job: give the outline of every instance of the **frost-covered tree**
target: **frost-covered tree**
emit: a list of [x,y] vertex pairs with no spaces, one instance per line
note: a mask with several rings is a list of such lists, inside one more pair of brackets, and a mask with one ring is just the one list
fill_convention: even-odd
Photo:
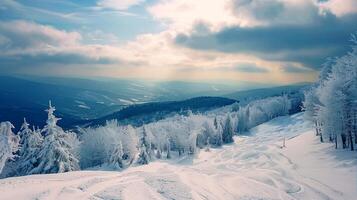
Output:
[[162,154],[160,146],[156,151],[155,157],[158,159],[161,159],[162,158]]
[[352,47],[352,51],[341,57],[329,60],[324,66],[320,74],[319,79],[310,92],[305,94],[305,99],[304,106],[305,114],[309,120],[313,121],[316,127],[317,135],[321,136],[321,141],[326,141],[323,139],[327,138],[331,141],[334,141],[337,149],[339,140],[343,149],[349,147],[354,150],[357,139],[356,127],[357,115],[357,56],[357,40],[354,36],[353,38],[354,45]]
[[94,128],[88,127],[90,128],[80,129],[81,134],[80,141],[81,139],[80,150],[80,163],[82,168],[85,168],[99,166],[109,164],[108,161],[111,160],[112,153],[118,150],[119,143],[122,147],[122,161],[124,166],[127,166],[131,164],[137,154],[138,139],[137,138],[136,131],[133,127],[129,126],[120,126],[116,120],[107,121],[106,125]]
[[18,134],[20,138],[20,143],[21,147],[19,151],[19,156],[24,157],[25,157],[30,154],[36,155],[32,153],[36,152],[36,150],[40,149],[42,142],[43,138],[38,129],[37,131],[33,126],[33,130],[30,129],[28,124],[25,118],[24,117],[24,121],[22,125]]
[[0,125],[0,174],[6,163],[9,159],[13,159],[15,155],[13,154],[18,150],[19,142],[19,137],[15,135],[11,130],[15,127],[9,122],[1,122]]
[[209,144],[210,139],[208,136],[207,141],[207,143],[205,149],[206,152],[209,152],[210,150],[210,142]]
[[114,145],[111,149],[113,150],[110,153],[109,161],[108,161],[110,166],[115,167],[113,168],[120,169],[125,167],[122,157],[123,157],[123,147],[121,141],[119,141],[117,145]]
[[[142,136],[139,141],[139,148],[140,152],[137,161],[138,164],[148,164],[151,159],[152,159],[151,154],[152,151],[150,150],[152,149],[150,140],[149,140],[147,128],[144,125],[142,128]],[[159,156],[161,159],[161,152]]]
[[29,127],[29,125],[26,121],[26,119],[24,119],[24,121],[21,127],[19,134],[21,147],[19,153],[19,158],[16,162],[16,168],[17,166],[16,173],[19,175],[25,175],[29,174],[31,170],[38,166],[39,162],[37,161],[39,161],[37,156],[41,149],[43,141],[43,138],[39,130],[36,130],[34,127],[32,131]]
[[228,114],[225,121],[222,135],[222,139],[223,143],[232,143],[233,141],[233,137],[234,133],[232,124],[230,115]]
[[209,121],[205,121],[202,125],[202,128],[200,132],[197,136],[196,145],[200,148],[204,148],[207,144],[208,143],[213,142],[210,140],[206,140],[209,138],[213,138],[215,134],[214,127],[215,126],[211,124],[213,123],[209,123]]
[[217,117],[215,117],[214,120],[214,128],[217,129],[218,129],[218,124]]
[[221,147],[223,143],[223,139],[222,135],[223,131],[221,124],[219,123],[217,127],[218,127],[216,131],[215,138],[214,142],[212,143],[219,147],[220,145]]
[[285,115],[289,114],[289,110],[291,109],[291,100],[289,100],[288,96],[284,95],[283,96],[271,97],[250,102],[250,103],[245,106],[239,108],[237,115],[238,122],[234,123],[237,125],[236,130],[240,132],[244,132],[249,130],[251,128],[268,121],[276,117]]
[[146,153],[149,157],[149,160],[151,160],[152,156],[152,145],[150,137],[151,135],[150,131],[144,126],[143,127],[142,136],[139,141],[139,147],[141,146],[145,146]]
[[169,139],[167,142],[167,154],[166,158],[169,159],[171,159],[171,145]]
[[140,148],[140,153],[138,157],[137,163],[143,165],[148,164],[150,159],[148,153],[147,155],[147,150],[144,144],[142,144],[142,146]]
[[54,113],[55,109],[50,102],[49,107],[46,111],[48,112],[48,118],[46,122],[46,125],[42,131],[45,136],[41,149],[36,157],[39,162],[37,166],[29,172],[33,174],[44,173],[59,173],[77,170],[79,169],[79,163],[76,151],[79,143],[75,134],[71,132],[64,132],[61,127],[57,125],[58,118],[55,117]]

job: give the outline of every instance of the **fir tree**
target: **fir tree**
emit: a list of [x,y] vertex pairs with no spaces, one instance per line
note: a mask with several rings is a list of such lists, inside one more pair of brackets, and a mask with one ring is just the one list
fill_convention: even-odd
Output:
[[214,120],[214,126],[217,131],[218,128],[218,124],[217,117],[215,117]]
[[15,157],[14,153],[18,150],[19,142],[19,137],[15,135],[11,130],[15,127],[9,122],[1,122],[0,125],[0,172],[1,174],[2,170],[6,163],[9,159],[13,159]]
[[151,142],[149,140],[148,136],[148,132],[145,126],[143,126],[143,134],[141,138],[140,137],[139,145],[142,146],[142,145],[145,146],[146,154],[149,156],[150,160],[152,156],[152,152],[151,148],[152,150]]
[[37,167],[33,169],[30,173],[58,173],[77,170],[79,169],[79,162],[77,158],[76,152],[76,146],[78,145],[78,141],[75,134],[70,132],[64,132],[57,124],[58,119],[54,115],[55,108],[49,102],[49,109],[47,109],[48,115],[47,123],[42,131],[45,137],[42,147],[37,157],[39,163]]
[[109,164],[118,169],[119,168],[124,168],[124,165],[122,157],[123,157],[123,147],[121,141],[119,141],[119,144],[114,146],[109,159]]
[[232,124],[230,115],[227,115],[227,118],[226,118],[224,126],[222,135],[222,139],[223,143],[232,143],[233,141],[233,133],[234,135]]
[[16,170],[19,175],[26,175],[33,169],[38,166],[38,161],[37,156],[41,148],[42,142],[43,142],[43,138],[39,131],[34,129],[32,130],[29,129],[29,125],[26,121],[26,119],[24,119],[24,121],[21,127],[19,134],[21,137],[20,141],[21,147],[20,151],[19,152],[20,157],[18,161],[17,162],[17,170]]
[[147,153],[147,151],[145,145],[142,145],[140,148],[140,152],[137,162],[138,164],[145,165],[149,163],[149,157]]
[[171,145],[169,139],[167,142],[167,154],[166,158],[169,159],[171,159],[171,152],[170,154],[171,150]]

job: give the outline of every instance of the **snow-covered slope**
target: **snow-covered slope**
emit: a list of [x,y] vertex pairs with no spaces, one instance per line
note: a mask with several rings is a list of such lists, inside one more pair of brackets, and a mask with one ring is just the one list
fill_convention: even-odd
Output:
[[[293,116],[276,118],[251,130],[252,135],[235,137],[235,144],[225,146],[220,149],[213,149],[209,152],[201,151],[196,158],[185,158],[173,161],[157,161],[144,166],[133,167],[121,172],[97,171],[84,171],[47,175],[37,175],[4,179],[0,180],[0,199],[120,199],[240,199],[244,200],[273,199],[355,199],[357,195],[357,159],[356,152],[347,152],[343,150],[335,151],[330,144],[320,144],[311,129],[311,125],[303,121],[301,113]],[[282,148],[283,138],[287,139],[286,148]]]

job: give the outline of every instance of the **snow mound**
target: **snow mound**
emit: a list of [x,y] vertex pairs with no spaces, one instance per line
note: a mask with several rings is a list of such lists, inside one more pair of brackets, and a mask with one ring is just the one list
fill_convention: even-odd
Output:
[[[36,175],[4,179],[0,180],[0,189],[1,199],[139,199],[173,199],[184,200],[189,199],[260,200],[287,199],[354,199],[357,195],[357,171],[356,167],[357,159],[356,152],[348,152],[344,150],[335,151],[330,144],[320,144],[315,136],[310,124],[304,121],[301,114],[290,116],[280,117],[252,129],[249,135],[235,137],[235,143],[219,149],[213,149],[209,152],[201,151],[197,158],[192,159],[188,158],[174,161],[157,161],[144,166],[133,167],[121,172],[95,171],[79,171],[60,174],[42,175]],[[284,137],[286,141],[286,148],[282,148]]]

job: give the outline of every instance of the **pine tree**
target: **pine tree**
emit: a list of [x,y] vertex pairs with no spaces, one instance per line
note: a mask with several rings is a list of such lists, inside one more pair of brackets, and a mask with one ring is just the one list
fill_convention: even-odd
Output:
[[217,117],[215,117],[214,120],[214,126],[217,131],[218,128],[218,124]]
[[122,157],[123,157],[123,147],[121,141],[119,141],[119,144],[114,146],[109,159],[109,164],[118,169],[120,168],[124,168],[124,165]]
[[32,130],[29,129],[29,125],[26,121],[26,119],[24,119],[24,121],[21,127],[19,134],[21,138],[20,141],[21,147],[19,153],[20,158],[17,162],[17,168],[16,170],[19,175],[26,175],[33,169],[38,166],[38,161],[37,156],[41,148],[42,143],[43,139],[39,131],[34,129]]
[[156,157],[157,159],[161,159],[162,158],[161,151],[160,147],[159,146],[156,152]]
[[49,109],[47,109],[48,115],[47,123],[42,131],[45,136],[43,144],[37,158],[40,161],[37,167],[30,171],[31,174],[44,173],[59,173],[77,170],[79,169],[79,162],[77,158],[76,149],[78,145],[78,140],[75,134],[70,132],[64,132],[57,124],[58,119],[54,115],[55,108],[49,102]]
[[217,138],[216,145],[218,146],[222,146],[223,142],[222,132],[223,134],[222,126],[220,125],[218,125],[217,134]]
[[211,151],[210,150],[210,142],[209,144],[210,139],[208,136],[205,150],[207,152]]
[[223,143],[232,143],[233,141],[233,133],[234,135],[232,124],[230,115],[227,115],[227,118],[226,118],[224,126],[222,135],[222,139]]
[[169,139],[167,142],[167,154],[166,158],[169,159],[171,159],[171,152],[170,154],[171,150],[171,145]]
[[142,145],[140,148],[140,152],[137,162],[138,164],[145,165],[149,163],[149,157],[147,153],[147,151],[145,145]]
[[149,140],[148,136],[148,132],[145,126],[143,126],[143,134],[141,138],[140,139],[139,144],[140,146],[144,145],[145,147],[146,153],[149,157],[151,160],[152,156],[152,152],[151,148],[152,150],[151,142]]
[[11,160],[15,157],[14,153],[18,150],[19,144],[19,137],[15,135],[12,131],[14,127],[11,123],[7,121],[8,122],[1,122],[0,125],[0,172],[1,174],[2,170],[6,163],[9,159]]

